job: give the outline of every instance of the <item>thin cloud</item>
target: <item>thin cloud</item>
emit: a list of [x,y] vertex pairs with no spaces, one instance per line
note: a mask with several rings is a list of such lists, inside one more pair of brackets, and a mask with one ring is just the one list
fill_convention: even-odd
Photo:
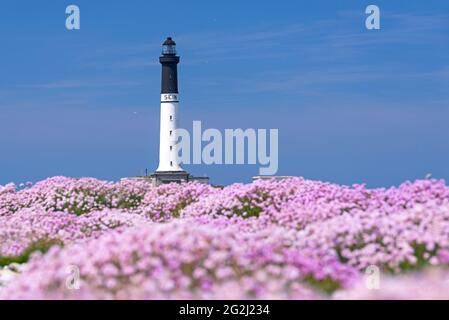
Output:
[[449,70],[446,66],[445,68],[428,72],[392,72],[390,70],[375,68],[362,68],[350,70],[343,70],[311,71],[300,74],[294,73],[275,74],[264,76],[258,78],[270,80],[249,81],[239,87],[252,92],[288,92],[299,88],[303,88],[314,86],[318,88],[323,85],[328,84],[357,84],[366,82],[395,80],[408,79],[415,79],[422,80],[429,79],[447,81],[449,78]]
[[[408,13],[381,12],[382,29],[377,33],[367,34],[364,24],[366,14],[362,11],[341,11],[332,19],[321,19],[307,24],[299,23],[289,24],[281,26],[268,24],[263,27],[257,28],[252,27],[238,30],[234,29],[205,31],[190,33],[182,33],[174,35],[179,45],[181,54],[189,60],[182,61],[184,65],[203,65],[209,63],[238,60],[287,58],[293,55],[315,61],[335,61],[362,54],[364,50],[374,45],[406,43],[423,44],[431,42],[447,40],[449,35],[449,16],[444,14],[434,15],[420,15]],[[118,46],[108,46],[88,53],[82,59],[82,64],[89,67],[101,66],[103,68],[123,68],[128,69],[158,66],[158,62],[153,55],[160,49],[161,39],[151,39],[143,42],[122,44]],[[361,21],[358,25],[354,25],[354,21]],[[328,54],[332,49],[332,55]]]
[[38,89],[64,89],[85,88],[111,87],[120,87],[139,86],[143,83],[132,81],[95,81],[73,80],[59,80],[61,81],[56,81],[48,83],[38,84],[23,85],[19,87],[22,87]]

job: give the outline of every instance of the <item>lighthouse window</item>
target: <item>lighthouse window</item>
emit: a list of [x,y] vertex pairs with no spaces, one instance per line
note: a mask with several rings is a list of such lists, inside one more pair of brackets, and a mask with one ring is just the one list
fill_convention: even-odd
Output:
[[173,116],[171,114],[170,116],[170,120],[173,120]]
[[165,45],[164,43],[163,48],[163,52],[161,53],[165,54],[174,55],[176,54],[176,49],[175,45],[171,44],[170,44]]
[[170,161],[170,166],[173,166],[173,161]]
[[170,151],[172,151],[173,147],[171,145],[170,147]]
[[170,130],[170,135],[172,135],[172,130]]

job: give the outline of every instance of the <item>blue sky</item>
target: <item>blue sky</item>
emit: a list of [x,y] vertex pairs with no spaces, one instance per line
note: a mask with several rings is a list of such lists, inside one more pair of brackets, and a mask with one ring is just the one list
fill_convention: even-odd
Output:
[[[158,60],[161,43],[168,34],[175,38],[181,58],[179,69],[182,125],[191,130],[192,120],[202,120],[204,128],[279,128],[279,175],[296,175],[344,184],[365,183],[372,187],[395,185],[409,179],[422,178],[429,173],[449,181],[449,1],[323,1],[84,1],[1,1],[0,13],[0,183],[37,181],[53,175],[88,176],[112,180],[156,169],[158,160],[160,67]],[[258,166],[191,166],[185,167],[193,174],[211,176],[213,183],[226,184],[239,181],[247,182],[258,173]],[[65,30],[65,7],[74,3],[81,8],[81,31]],[[381,30],[366,30],[365,25],[365,7],[374,3],[381,8]]]

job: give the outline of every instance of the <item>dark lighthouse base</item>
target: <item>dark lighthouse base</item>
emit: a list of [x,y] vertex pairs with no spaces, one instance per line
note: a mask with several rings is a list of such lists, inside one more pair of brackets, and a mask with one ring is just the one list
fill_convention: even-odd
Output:
[[156,172],[151,175],[138,177],[124,178],[126,179],[143,180],[151,182],[154,186],[158,186],[163,184],[176,183],[196,182],[205,184],[209,184],[209,177],[196,177],[191,175],[185,171],[165,171],[163,172]]
[[151,178],[155,179],[158,183],[159,184],[163,184],[175,182],[177,183],[184,182],[189,182],[189,178],[190,174],[185,171],[167,171],[165,172],[156,172],[150,176]]
[[166,171],[162,172],[156,172],[150,176],[154,181],[155,184],[158,185],[170,183],[171,183],[193,182],[194,181],[206,184],[209,184],[209,178],[207,177],[195,177],[191,175],[185,171]]

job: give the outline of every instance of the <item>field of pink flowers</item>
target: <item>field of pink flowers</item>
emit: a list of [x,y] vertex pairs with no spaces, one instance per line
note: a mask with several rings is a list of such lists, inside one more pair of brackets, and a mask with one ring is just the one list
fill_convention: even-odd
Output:
[[[0,270],[21,269],[6,281],[0,281],[0,299],[414,299],[449,299],[449,206],[449,188],[444,181],[429,179],[410,182],[388,189],[368,189],[364,185],[344,186],[299,178],[257,181],[251,184],[235,184],[221,189],[195,183],[154,186],[144,181],[130,180],[114,183],[88,178],[77,179],[62,177],[54,177],[35,184],[0,186]],[[378,270],[378,288],[366,285],[374,274],[367,275],[367,270]]]

